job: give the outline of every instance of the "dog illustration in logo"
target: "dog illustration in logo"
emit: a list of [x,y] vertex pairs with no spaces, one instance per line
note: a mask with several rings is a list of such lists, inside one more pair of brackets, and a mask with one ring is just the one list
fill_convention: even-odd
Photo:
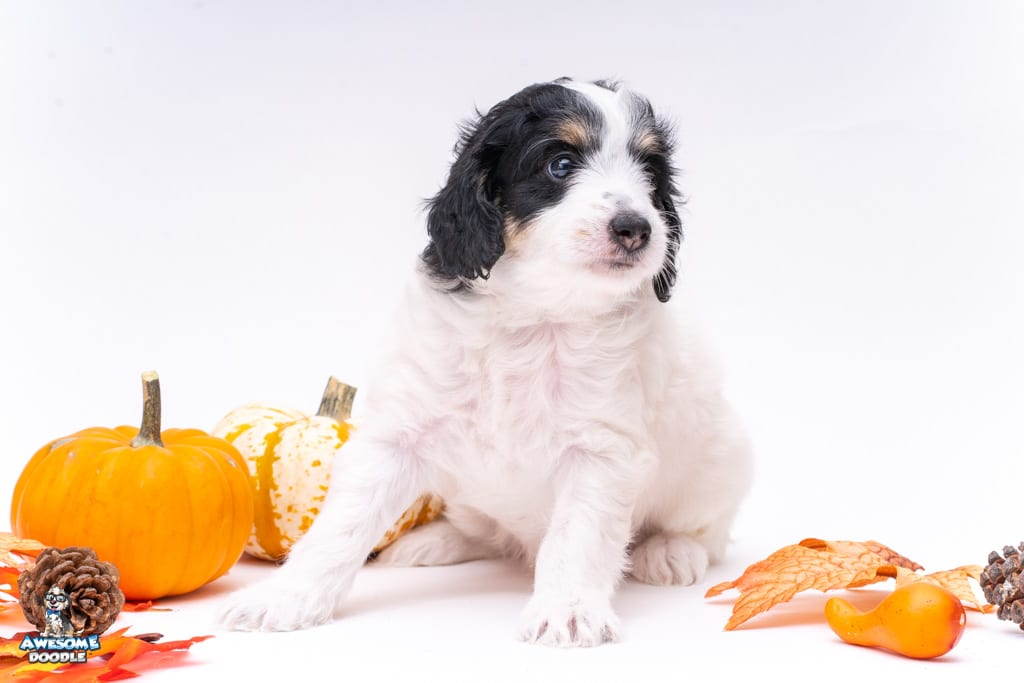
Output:
[[45,628],[41,636],[51,638],[67,637],[77,635],[69,617],[70,605],[69,597],[61,587],[55,585],[48,590],[43,601],[46,607],[45,618]]

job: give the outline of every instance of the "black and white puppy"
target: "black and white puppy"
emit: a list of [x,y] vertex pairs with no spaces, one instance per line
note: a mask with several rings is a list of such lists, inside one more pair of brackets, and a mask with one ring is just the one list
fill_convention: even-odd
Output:
[[668,128],[645,99],[613,83],[563,80],[530,86],[500,103],[464,130],[447,182],[431,202],[428,218],[429,241],[404,307],[397,347],[369,388],[364,421],[333,466],[331,490],[320,515],[272,578],[232,595],[222,613],[222,622],[235,629],[291,630],[329,621],[370,551],[393,521],[425,490],[441,494],[448,506],[443,518],[403,536],[376,560],[381,563],[435,565],[499,556],[517,556],[535,569],[535,589],[523,613],[520,634],[528,642],[583,647],[618,638],[618,620],[610,605],[614,590],[626,574],[650,584],[691,584],[701,579],[708,565],[723,556],[732,522],[752,478],[749,442],[722,395],[719,377],[684,306],[667,305],[676,279],[675,258],[681,237]]

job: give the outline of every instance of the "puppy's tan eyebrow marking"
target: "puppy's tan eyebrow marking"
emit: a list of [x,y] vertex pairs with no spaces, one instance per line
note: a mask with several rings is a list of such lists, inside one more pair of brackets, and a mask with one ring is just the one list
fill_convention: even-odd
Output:
[[660,138],[655,131],[648,127],[644,127],[636,132],[632,140],[632,147],[638,152],[642,154],[653,154],[663,152],[662,145]]
[[555,131],[558,138],[570,145],[579,149],[585,149],[593,145],[593,132],[586,122],[579,118],[572,117],[565,119],[559,123]]

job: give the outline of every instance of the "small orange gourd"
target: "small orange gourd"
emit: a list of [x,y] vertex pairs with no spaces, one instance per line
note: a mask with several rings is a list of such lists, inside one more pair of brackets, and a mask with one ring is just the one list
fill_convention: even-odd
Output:
[[144,408],[141,427],[89,428],[46,444],[29,460],[15,486],[11,511],[11,526],[17,535],[58,547],[91,546],[101,560],[111,562],[119,569],[121,590],[132,601],[188,593],[226,573],[240,556],[253,519],[253,505],[246,464],[234,446],[197,429],[169,429],[161,432],[159,382],[155,372],[143,373]]
[[826,601],[825,613],[828,624],[841,639],[852,644],[886,649],[911,658],[926,659],[940,656],[951,650],[959,641],[966,623],[965,611],[959,598],[948,590],[932,583],[918,581],[898,588],[869,612],[861,612],[847,601],[838,597]]

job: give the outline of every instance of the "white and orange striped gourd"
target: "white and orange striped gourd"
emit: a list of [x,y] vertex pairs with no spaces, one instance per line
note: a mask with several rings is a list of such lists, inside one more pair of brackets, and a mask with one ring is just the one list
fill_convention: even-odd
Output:
[[[308,530],[323,504],[330,482],[331,467],[334,457],[345,457],[342,448],[355,428],[349,420],[356,389],[331,376],[316,415],[263,403],[248,404],[230,412],[211,430],[213,434],[231,443],[243,455],[249,468],[254,496],[254,524],[244,552],[258,558],[277,561],[284,558],[293,544]],[[406,511],[375,548],[374,552],[381,550],[409,529],[434,519],[444,507],[441,499],[431,494],[424,494]]]

